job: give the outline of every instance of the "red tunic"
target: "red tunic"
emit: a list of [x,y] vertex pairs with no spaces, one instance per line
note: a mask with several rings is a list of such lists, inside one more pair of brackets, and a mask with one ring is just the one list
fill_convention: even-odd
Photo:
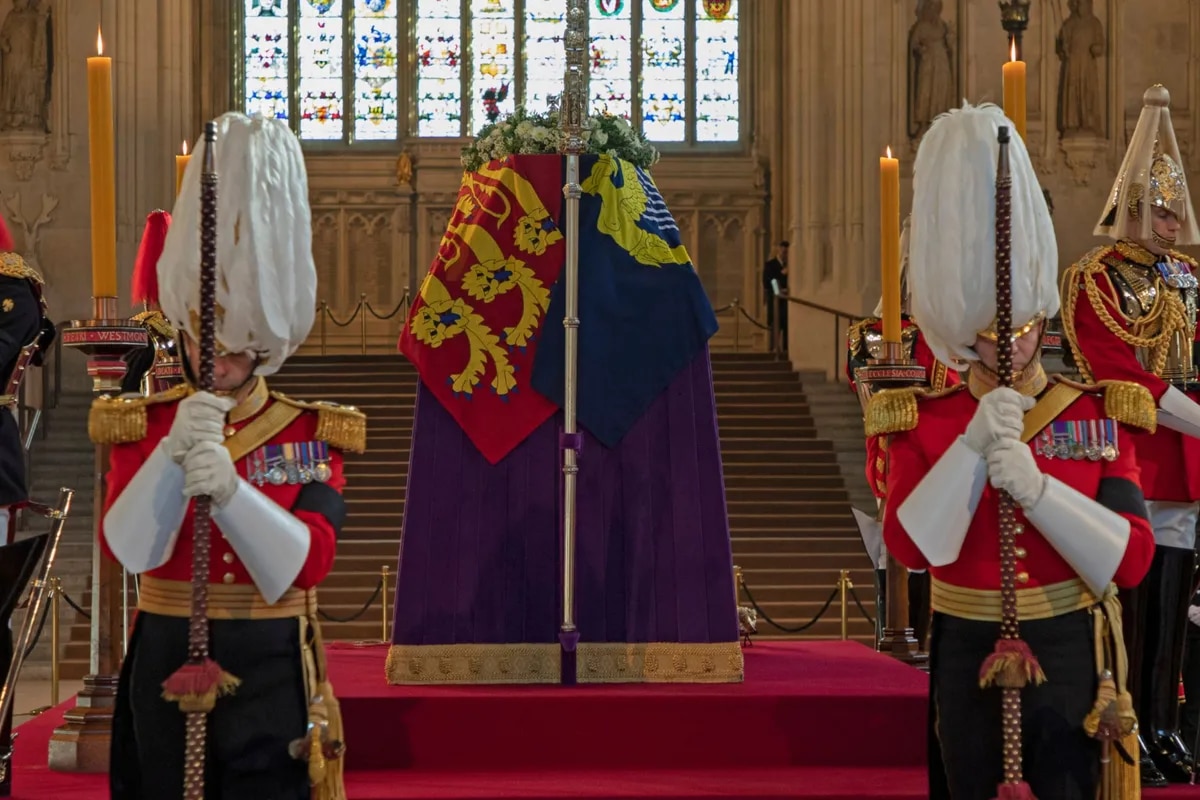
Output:
[[[1085,283],[1090,275],[1099,291],[1110,323],[1114,323],[1127,332],[1129,328],[1121,311],[1119,296],[1109,276],[1102,271],[1094,272],[1087,269],[1088,265],[1097,263],[1110,264],[1123,262],[1143,271],[1152,266],[1154,256],[1135,245],[1122,243],[1095,251],[1070,269],[1064,276],[1064,304],[1073,297],[1070,309],[1063,309],[1064,330],[1082,374],[1090,381],[1118,380],[1140,383],[1150,391],[1157,403],[1171,385],[1141,365],[1133,346],[1124,342],[1108,328],[1089,298]],[[1132,435],[1142,473],[1141,479],[1147,500],[1193,502],[1200,499],[1200,441],[1161,426],[1153,433],[1137,430]],[[1171,254],[1194,269],[1195,264],[1180,254]],[[1188,396],[1195,400],[1200,399],[1200,392],[1188,391]],[[1160,291],[1174,291],[1159,283]],[[1127,253],[1138,260],[1126,258]]]
[[[960,372],[948,368],[937,360],[915,323],[905,315],[901,322],[902,331],[913,330],[913,345],[911,357],[925,369],[927,386],[936,391],[958,385],[962,380]],[[867,461],[866,474],[868,484],[878,500],[886,499],[887,451],[888,444],[886,437],[868,436],[866,440]],[[875,318],[866,318],[852,329],[849,337],[851,351],[847,359],[846,373],[851,391],[857,394],[858,389],[853,369],[866,360],[864,335],[868,330],[878,334],[882,332],[882,320]],[[857,333],[858,347],[854,347]]]
[[[1000,584],[998,493],[988,482],[966,535],[960,555],[953,564],[931,568],[898,519],[897,510],[953,442],[965,430],[979,403],[968,390],[920,401],[917,428],[890,435],[889,501],[884,515],[883,534],[888,551],[910,570],[929,569],[933,578],[950,585],[977,590],[999,590]],[[1036,463],[1045,474],[1054,477],[1088,497],[1099,498],[1101,479],[1122,479],[1138,498],[1139,471],[1130,428],[1123,425],[1118,427],[1118,457],[1112,462],[1041,457],[1031,441]],[[1079,577],[1075,571],[1025,517],[1018,506],[1015,519],[1024,532],[1017,537],[1019,589],[1046,586]],[[1149,568],[1155,545],[1152,531],[1146,518],[1114,508],[1132,524],[1129,543],[1113,580],[1120,587],[1137,586]],[[1085,393],[1064,410],[1054,421],[1106,420],[1104,398]],[[1020,581],[1021,572],[1028,576],[1028,581]]]
[[[112,445],[104,512],[108,510],[161,440],[168,434],[179,404],[178,400],[149,404],[146,408],[147,424],[145,437],[139,441]],[[291,512],[310,528],[311,542],[307,558],[293,583],[296,588],[305,589],[316,587],[330,572],[334,558],[337,532],[326,517],[312,511],[300,510]],[[212,583],[253,584],[252,578],[214,522],[212,529],[210,579]],[[189,505],[172,555],[166,563],[146,574],[163,580],[191,581],[194,501]],[[271,444],[286,444],[316,441],[319,413],[315,410],[307,409],[276,434],[256,445],[254,449]],[[275,485],[268,482],[254,487],[287,510],[292,510],[304,483]],[[345,484],[342,453],[332,446],[328,448],[331,476],[325,483],[340,494]],[[280,400],[268,396],[261,408],[243,419],[239,413],[246,404],[230,413],[227,432],[240,430],[250,424]],[[238,460],[235,465],[240,476],[248,479],[254,469],[248,456]],[[113,557],[108,547],[101,523],[100,540],[103,551],[109,558]]]

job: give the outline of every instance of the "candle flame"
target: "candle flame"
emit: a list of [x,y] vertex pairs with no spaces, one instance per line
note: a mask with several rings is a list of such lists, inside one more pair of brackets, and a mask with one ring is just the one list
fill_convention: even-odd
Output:
[[97,55],[103,55],[103,44],[101,32],[100,28],[98,26],[97,39],[96,41],[97,45]]
[[892,159],[892,154],[890,149],[890,145],[886,147],[886,157],[890,159],[891,157]]
[[182,155],[188,155],[188,144],[186,138],[182,144]]
[[1018,60],[1016,48],[1015,37],[1010,39],[1010,61],[1014,62]]

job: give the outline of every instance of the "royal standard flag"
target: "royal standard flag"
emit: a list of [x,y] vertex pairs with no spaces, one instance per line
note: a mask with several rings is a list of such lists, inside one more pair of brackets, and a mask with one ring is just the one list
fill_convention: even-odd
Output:
[[490,463],[497,463],[557,410],[555,404],[531,388],[534,361],[553,287],[565,260],[565,242],[555,220],[562,200],[561,159],[550,156],[516,156],[492,162],[476,172],[464,174],[455,208],[432,265],[400,337],[399,348],[417,368],[421,378]]
[[[580,158],[581,183],[579,260],[578,421],[605,446],[615,446],[677,374],[695,358],[718,328],[715,314],[681,240],[678,228],[648,172],[629,163],[606,155],[585,155]],[[546,324],[534,364],[532,386],[561,406],[564,395],[564,281],[560,279],[553,288]]]

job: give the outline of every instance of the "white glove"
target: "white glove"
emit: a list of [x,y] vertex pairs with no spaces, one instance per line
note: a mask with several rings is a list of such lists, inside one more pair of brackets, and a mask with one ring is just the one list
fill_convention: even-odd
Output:
[[222,444],[203,441],[195,445],[186,455],[183,462],[183,468],[185,473],[184,494],[187,498],[208,495],[219,508],[225,506],[233,496],[239,487],[239,477],[229,452]]
[[182,464],[187,453],[197,444],[205,441],[219,444],[224,441],[224,430],[227,414],[237,403],[232,397],[219,396],[206,392],[198,392],[180,401],[170,432],[164,440],[166,450],[176,463]]
[[1039,469],[1027,444],[1017,439],[1005,439],[995,443],[986,455],[989,477],[993,487],[1007,492],[1018,504],[1027,509],[1033,508],[1041,498],[1046,486],[1046,475]]
[[980,400],[976,411],[963,434],[963,438],[968,447],[980,454],[985,454],[993,443],[1002,439],[1019,439],[1023,430],[1023,413],[1034,406],[1035,398],[1025,396],[1010,388],[996,388],[988,393]]
[[1200,627],[1200,606],[1196,605],[1191,605],[1188,610],[1188,618],[1191,623]]

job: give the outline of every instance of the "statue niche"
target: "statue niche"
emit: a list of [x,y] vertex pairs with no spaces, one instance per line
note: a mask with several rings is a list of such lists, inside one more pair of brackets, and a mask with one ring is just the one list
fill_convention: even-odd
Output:
[[1057,126],[1060,135],[1065,138],[1088,136],[1102,137],[1104,133],[1103,113],[1097,60],[1106,54],[1105,32],[1101,22],[1094,13],[1092,0],[1068,0],[1069,14],[1063,23],[1056,40],[1056,50],[1061,63],[1058,93]]
[[955,106],[956,85],[950,27],[942,18],[943,0],[917,0],[916,20],[910,29],[908,39],[908,135],[914,139],[919,138],[937,116]]
[[48,117],[52,63],[49,8],[43,8],[40,0],[14,0],[13,6],[0,28],[0,131],[43,133],[48,132]]

